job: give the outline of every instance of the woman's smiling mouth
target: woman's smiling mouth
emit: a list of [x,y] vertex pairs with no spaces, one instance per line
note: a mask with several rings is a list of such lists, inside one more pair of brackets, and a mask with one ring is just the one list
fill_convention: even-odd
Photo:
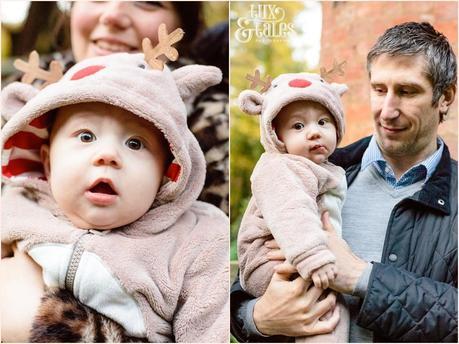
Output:
[[106,53],[133,52],[138,50],[137,48],[118,41],[116,41],[105,39],[96,39],[98,40],[93,40],[92,43],[98,51],[99,52],[103,54]]

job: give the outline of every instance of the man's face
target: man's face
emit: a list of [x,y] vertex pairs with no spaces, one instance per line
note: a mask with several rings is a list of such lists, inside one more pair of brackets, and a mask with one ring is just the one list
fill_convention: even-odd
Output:
[[74,225],[84,229],[111,229],[131,223],[141,217],[151,206],[162,181],[168,152],[163,136],[152,124],[133,115],[124,109],[101,103],[87,103],[68,106],[59,109],[52,132],[50,146],[42,148],[42,158],[53,196],[61,209]]
[[326,108],[318,103],[309,101],[297,101],[287,105],[278,113],[273,122],[277,136],[285,145],[287,153],[305,157],[318,164],[322,163],[332,154],[336,147],[337,139],[335,122],[332,116]]
[[[411,160],[421,161],[436,150],[436,141],[439,118],[440,105],[432,106],[433,90],[432,86],[425,74],[426,63],[423,56],[390,56],[385,53],[376,58],[371,65],[370,73],[371,95],[371,107],[374,120],[376,140],[383,154],[387,158],[397,159],[409,156]],[[444,95],[438,103],[444,102]]]

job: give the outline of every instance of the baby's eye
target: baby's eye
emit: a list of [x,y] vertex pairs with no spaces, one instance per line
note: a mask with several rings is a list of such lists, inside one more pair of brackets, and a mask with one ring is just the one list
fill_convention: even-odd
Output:
[[140,139],[135,138],[131,138],[126,141],[126,146],[131,149],[134,150],[139,150],[143,148],[144,146],[144,145]]
[[300,130],[304,128],[304,124],[299,122],[295,123],[294,123],[292,127],[292,128],[296,130]]
[[318,124],[321,126],[323,126],[330,122],[327,118],[321,118],[323,119],[319,119]]
[[81,142],[88,143],[94,141],[96,138],[94,134],[89,131],[84,131],[80,133],[79,134],[78,136]]

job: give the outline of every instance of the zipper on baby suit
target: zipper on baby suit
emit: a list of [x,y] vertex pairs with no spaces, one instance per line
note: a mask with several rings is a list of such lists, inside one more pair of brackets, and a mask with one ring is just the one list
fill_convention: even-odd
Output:
[[80,236],[74,246],[69,263],[65,279],[65,288],[69,291],[73,293],[75,276],[84,250],[83,245],[83,240],[89,235],[95,234],[90,230]]

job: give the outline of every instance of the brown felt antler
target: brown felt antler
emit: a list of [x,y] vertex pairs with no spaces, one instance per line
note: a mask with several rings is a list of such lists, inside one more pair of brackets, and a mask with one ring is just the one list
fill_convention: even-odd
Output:
[[163,70],[164,66],[164,61],[158,58],[162,55],[165,55],[168,59],[172,61],[176,61],[178,57],[178,51],[171,46],[183,38],[184,32],[182,29],[178,28],[168,35],[167,31],[166,26],[163,22],[158,29],[158,43],[153,49],[151,42],[149,38],[144,38],[142,42],[142,46],[146,61],[152,69]]
[[344,67],[346,63],[346,61],[339,63],[335,60],[333,62],[333,68],[328,71],[327,71],[325,67],[321,67],[320,70],[320,74],[322,78],[327,79],[328,79],[334,75],[336,75],[343,76],[344,74],[343,66]]
[[263,86],[261,90],[259,91],[262,93],[267,91],[271,85],[272,80],[270,76],[268,75],[265,80],[261,80],[260,75],[260,70],[256,69],[253,76],[249,74],[246,75],[246,79],[250,81],[251,81],[250,88],[255,90],[258,86]]
[[36,51],[32,51],[29,55],[28,62],[18,59],[14,60],[14,67],[19,70],[25,73],[21,79],[21,82],[31,84],[37,79],[45,81],[41,86],[41,89],[48,85],[52,83],[56,82],[62,77],[63,73],[63,68],[61,64],[57,61],[52,61],[50,64],[50,69],[49,71],[39,68],[39,56]]

